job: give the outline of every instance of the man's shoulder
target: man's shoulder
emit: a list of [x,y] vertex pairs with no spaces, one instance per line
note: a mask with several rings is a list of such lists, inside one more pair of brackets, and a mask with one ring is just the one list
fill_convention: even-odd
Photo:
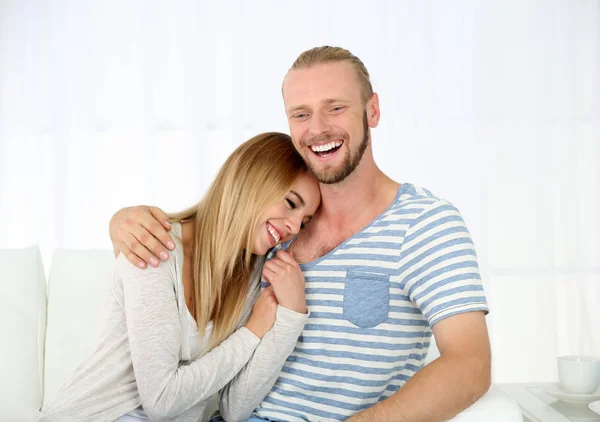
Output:
[[390,211],[395,212],[400,212],[408,207],[413,208],[424,208],[436,204],[450,204],[450,202],[433,193],[433,192],[428,189],[409,183],[402,183],[399,188],[398,193],[394,202],[390,208]]
[[396,198],[394,202],[384,214],[384,220],[402,220],[409,225],[416,224],[430,218],[443,213],[450,213],[455,214],[460,217],[460,212],[451,202],[437,195],[428,189],[408,183],[403,183],[400,187]]

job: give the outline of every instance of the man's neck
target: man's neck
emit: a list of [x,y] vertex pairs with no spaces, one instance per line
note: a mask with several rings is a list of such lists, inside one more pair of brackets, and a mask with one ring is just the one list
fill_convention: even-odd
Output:
[[357,223],[362,227],[386,209],[392,202],[396,195],[399,185],[382,172],[371,158],[362,161],[352,174],[342,181],[335,184],[320,184],[322,200],[318,218],[325,221],[334,228],[353,226]]

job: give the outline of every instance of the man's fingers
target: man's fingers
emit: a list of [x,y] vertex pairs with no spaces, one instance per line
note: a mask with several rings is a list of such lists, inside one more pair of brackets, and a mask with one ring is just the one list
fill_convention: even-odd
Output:
[[132,263],[134,265],[140,268],[146,268],[146,262],[145,262],[137,255],[131,250],[125,242],[120,242],[121,246],[120,249],[120,253],[124,255],[128,261]]
[[[170,243],[174,246],[173,241],[161,225],[155,220],[148,222],[144,221],[138,233],[144,237],[138,239],[156,256],[163,260],[167,260],[169,256],[168,250],[164,247]],[[145,229],[146,233],[141,232]]]
[[[144,259],[148,258],[150,261],[146,260],[146,262],[153,266],[157,266],[160,259],[168,259],[168,255],[165,255],[167,252],[157,239],[156,239],[152,233],[147,230],[144,226],[138,226],[133,229],[131,234],[135,237],[144,248],[150,252],[150,256],[145,254],[140,256]],[[138,252],[134,250],[136,253]]]
[[171,228],[171,224],[169,223],[169,219],[168,215],[159,208],[155,206],[151,206],[149,207],[150,213],[166,228],[164,229],[170,230]]
[[134,265],[138,267],[143,269],[146,268],[146,263],[135,254],[133,252],[129,251],[128,253],[125,253],[125,256],[128,260],[130,262]]
[[[150,211],[150,215],[146,215],[145,218],[141,219],[141,225],[149,231],[162,245],[158,250],[152,249],[155,252],[156,256],[164,260],[168,259],[168,251],[164,249],[173,250],[175,247],[175,243],[166,230],[171,230],[171,226],[168,222],[168,217],[163,211],[156,207],[149,207]],[[164,252],[164,255],[160,255]]]
[[[166,231],[170,231],[172,228],[168,215],[161,210],[161,209],[157,207],[151,206],[149,209],[152,216],[161,224],[162,228]],[[155,236],[167,247],[172,250],[175,246],[171,239],[168,235],[164,236],[164,235],[159,236],[155,234]],[[169,246],[169,240],[171,243]]]
[[[146,231],[142,229],[145,232],[140,235],[132,233],[127,234],[125,238],[124,242],[130,250],[132,252],[148,264],[154,267],[158,267],[159,261],[156,256],[154,256],[150,250],[146,248],[142,242],[142,239],[146,244],[152,236]],[[156,240],[153,241],[157,242]]]

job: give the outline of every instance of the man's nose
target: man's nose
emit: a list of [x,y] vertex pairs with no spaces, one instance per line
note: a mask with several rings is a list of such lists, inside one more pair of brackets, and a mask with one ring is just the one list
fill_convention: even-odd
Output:
[[330,129],[330,127],[326,117],[321,113],[316,113],[311,116],[311,118],[309,122],[310,126],[309,127],[309,131],[312,136],[318,136],[328,132]]

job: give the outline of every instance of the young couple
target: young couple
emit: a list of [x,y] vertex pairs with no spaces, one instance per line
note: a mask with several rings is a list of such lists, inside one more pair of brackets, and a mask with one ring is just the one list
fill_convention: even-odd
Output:
[[[106,325],[96,349],[59,392],[54,402],[44,404],[42,420],[135,421],[142,419],[200,421],[209,397],[219,391],[220,413],[213,421],[314,421],[337,420],[366,421],[440,421],[449,419],[481,397],[490,386],[490,345],[484,316],[487,310],[474,246],[460,213],[450,203],[421,188],[389,179],[373,161],[371,130],[379,124],[379,102],[364,64],[346,49],[321,46],[302,53],[285,76],[282,89],[291,136],[267,132],[244,143],[229,157],[202,202],[186,211],[168,216],[157,208],[137,207],[121,210],[112,218],[110,230],[117,258]],[[423,366],[433,331],[441,356],[431,364]],[[396,157],[400,162],[414,157]]]

